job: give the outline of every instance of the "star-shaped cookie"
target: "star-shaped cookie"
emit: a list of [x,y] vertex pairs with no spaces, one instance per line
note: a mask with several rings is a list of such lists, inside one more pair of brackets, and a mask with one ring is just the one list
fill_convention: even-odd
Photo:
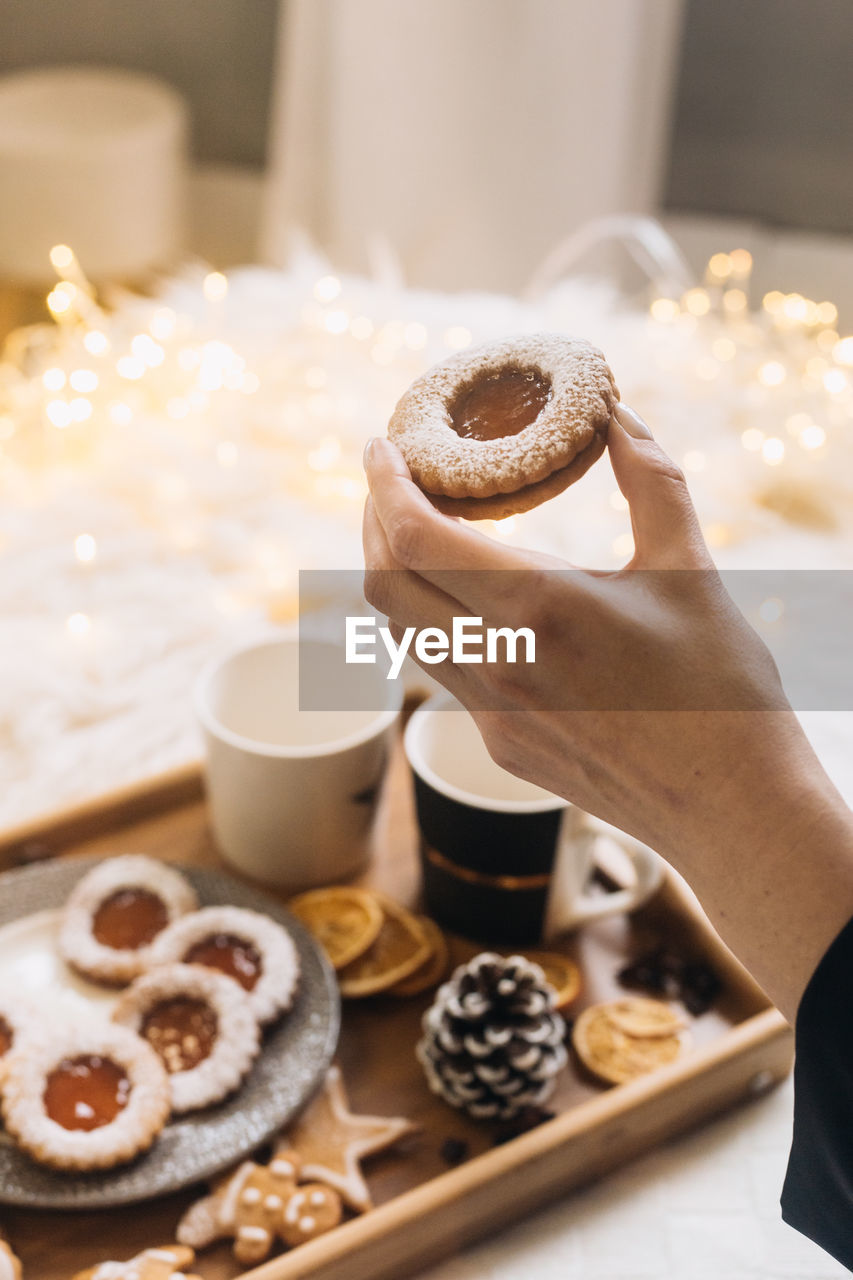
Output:
[[417,1128],[407,1119],[354,1114],[350,1111],[340,1068],[332,1065],[327,1074],[323,1086],[304,1110],[281,1137],[282,1150],[295,1150],[301,1158],[302,1175],[333,1187],[351,1208],[364,1212],[373,1206],[360,1166],[360,1160],[389,1147]]

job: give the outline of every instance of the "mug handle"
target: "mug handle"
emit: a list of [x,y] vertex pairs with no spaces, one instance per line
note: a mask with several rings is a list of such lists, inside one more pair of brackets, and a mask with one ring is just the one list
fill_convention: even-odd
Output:
[[[592,921],[617,913],[627,913],[637,908],[649,899],[663,882],[664,862],[652,849],[608,823],[569,805],[563,816],[544,930],[545,938],[577,928]],[[582,866],[585,882],[595,861],[595,846],[603,837],[618,846],[632,864],[636,878],[633,884],[607,894],[586,894],[584,884],[578,884],[577,867]]]

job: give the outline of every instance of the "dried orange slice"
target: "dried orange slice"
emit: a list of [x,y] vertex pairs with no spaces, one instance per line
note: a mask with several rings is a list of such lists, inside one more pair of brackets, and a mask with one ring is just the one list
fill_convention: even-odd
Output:
[[379,933],[369,948],[338,973],[341,995],[352,998],[368,996],[385,991],[415,972],[431,955],[432,949],[423,925],[413,914],[394,901],[382,895],[373,894],[374,899],[381,905],[384,917]]
[[663,1002],[637,998],[629,998],[592,1006],[579,1014],[572,1031],[573,1047],[584,1066],[600,1079],[616,1084],[629,1081],[676,1060],[689,1045],[689,1035],[684,1029],[683,1019]]
[[306,927],[321,944],[334,968],[340,970],[366,952],[376,940],[383,925],[385,915],[374,895],[362,889],[349,886],[333,886],[310,891],[297,896],[288,903],[288,908]]
[[438,984],[444,976],[448,967],[449,955],[447,943],[442,931],[432,919],[426,916],[419,916],[418,920],[424,930],[432,952],[419,968],[407,977],[396,983],[388,990],[388,994],[403,997],[414,996]]
[[543,970],[546,981],[555,989],[557,1001],[556,1008],[562,1010],[568,1007],[579,995],[582,985],[581,973],[578,965],[567,956],[560,953],[541,951],[525,951],[524,955],[530,961],[538,965]]
[[608,1005],[609,1017],[612,1023],[622,1031],[631,1036],[645,1038],[674,1035],[686,1027],[685,1019],[669,1005],[661,1001],[649,998],[633,997],[615,1000]]

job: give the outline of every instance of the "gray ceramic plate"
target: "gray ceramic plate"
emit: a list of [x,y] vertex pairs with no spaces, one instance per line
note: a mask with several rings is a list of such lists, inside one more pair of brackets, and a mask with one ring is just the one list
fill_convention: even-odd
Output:
[[[205,869],[182,868],[197,892],[202,905],[228,903],[266,913],[289,928],[302,962],[300,991],[292,1012],[267,1032],[261,1054],[238,1092],[217,1107],[170,1122],[150,1151],[131,1164],[112,1171],[81,1175],[54,1173],[32,1161],[0,1131],[0,1202],[26,1207],[64,1210],[102,1208],[132,1203],[166,1194],[208,1177],[239,1161],[273,1136],[312,1094],[329,1064],[337,1044],[340,1016],[338,988],[333,971],[310,934],[269,896],[225,874]],[[48,912],[61,906],[73,886],[93,861],[53,862],[0,875],[0,981],[14,981],[14,965],[10,968],[9,955],[18,955],[18,964],[62,965],[52,957],[50,942],[54,927]],[[20,934],[20,951],[8,943]],[[86,999],[72,992],[71,999]],[[76,984],[83,993],[87,984]]]

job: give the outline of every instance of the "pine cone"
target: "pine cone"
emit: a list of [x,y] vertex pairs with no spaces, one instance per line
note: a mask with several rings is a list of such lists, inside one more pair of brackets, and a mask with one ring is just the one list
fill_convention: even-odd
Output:
[[554,1007],[555,997],[540,967],[517,955],[506,959],[484,952],[467,964],[459,967],[438,992],[423,1021],[424,1034],[416,1050],[432,1091],[476,1118],[509,1119],[524,1108],[542,1103],[554,1089],[556,1075],[568,1059],[564,1045],[565,1023]]

